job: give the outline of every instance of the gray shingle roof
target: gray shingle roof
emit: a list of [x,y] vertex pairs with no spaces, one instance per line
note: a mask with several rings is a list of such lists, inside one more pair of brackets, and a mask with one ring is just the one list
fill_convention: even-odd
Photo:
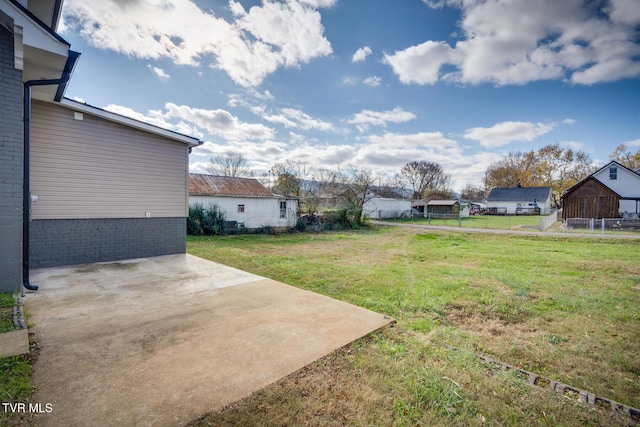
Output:
[[534,200],[542,202],[546,200],[549,196],[551,189],[550,187],[523,187],[519,188],[493,188],[488,196],[487,201],[492,202],[530,202]]

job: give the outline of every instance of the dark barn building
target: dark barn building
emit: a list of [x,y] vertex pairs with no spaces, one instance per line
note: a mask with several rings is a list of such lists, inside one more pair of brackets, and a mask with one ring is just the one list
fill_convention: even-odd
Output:
[[562,197],[563,205],[563,218],[592,218],[596,219],[609,218],[617,218],[619,215],[620,196],[592,176],[577,184],[566,192]]

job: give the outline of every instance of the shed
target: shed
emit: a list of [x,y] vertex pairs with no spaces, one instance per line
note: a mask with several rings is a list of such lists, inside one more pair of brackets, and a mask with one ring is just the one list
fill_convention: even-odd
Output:
[[364,203],[363,210],[368,217],[374,219],[386,219],[405,218],[410,216],[411,206],[411,201],[406,199],[388,198],[376,197],[368,200]]
[[619,215],[619,200],[620,196],[608,187],[593,177],[594,176],[590,176],[566,191],[562,198],[563,202],[563,218],[592,218],[596,219],[607,218],[617,218]]
[[411,201],[411,207],[413,212],[415,213],[424,215],[426,213],[427,209],[427,203],[429,203],[425,200],[420,199],[416,200]]
[[273,194],[256,179],[198,174],[191,173],[189,177],[189,205],[200,203],[206,207],[214,204],[225,213],[226,220],[241,223],[248,229],[255,229],[263,227],[273,227],[277,229],[285,229],[296,225],[297,219],[298,199],[291,197],[287,197]]
[[551,187],[516,187],[514,188],[493,188],[488,196],[486,204],[487,208],[487,213],[501,213],[510,215],[523,214],[538,214],[542,215],[551,213],[551,206],[552,192]]
[[456,200],[432,200],[427,203],[427,214],[450,215],[454,215],[458,216],[460,213],[460,202]]

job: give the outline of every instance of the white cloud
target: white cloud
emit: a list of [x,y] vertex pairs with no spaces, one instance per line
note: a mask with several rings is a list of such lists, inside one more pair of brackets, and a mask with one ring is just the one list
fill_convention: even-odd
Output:
[[392,55],[384,54],[383,63],[389,64],[397,75],[402,83],[432,84],[438,81],[441,67],[446,64],[455,64],[459,63],[455,50],[450,47],[446,42],[440,42],[428,41],[419,45],[410,47],[404,50],[396,52]]
[[637,0],[611,0],[607,9],[612,20],[629,25],[637,25],[640,21],[640,9]]
[[241,17],[247,14],[244,8],[240,3],[233,0],[229,0],[229,8],[232,13],[235,17]]
[[577,121],[575,119],[569,118],[567,118],[562,121],[563,124],[575,124]]
[[279,114],[269,114],[264,106],[258,106],[256,107],[251,107],[252,112],[253,112],[264,120],[273,123],[280,124],[287,128],[296,128],[304,130],[311,130],[330,131],[334,130],[333,125],[329,122],[316,119],[300,110],[291,108],[285,108],[279,109]]
[[372,51],[368,46],[364,46],[366,47],[360,48],[353,54],[352,58],[352,62],[356,62],[363,61],[367,58],[366,57],[373,53],[372,52]]
[[[208,172],[207,168],[209,162],[205,161],[201,162],[193,162],[189,164],[189,172],[192,173],[196,173],[207,174]],[[199,150],[201,146],[199,147],[194,148],[194,153],[196,151],[195,150]]]
[[422,132],[411,134],[405,134],[389,133],[387,132],[382,135],[372,135],[367,138],[372,143],[388,150],[390,148],[403,150],[409,148],[429,148],[434,149],[457,148],[458,144],[455,140],[446,137],[440,132]]
[[333,130],[333,126],[331,123],[316,119],[305,113],[300,110],[288,108],[283,108],[281,111],[285,116],[290,118],[296,123],[298,128],[305,130],[314,129],[324,131],[329,131]]
[[168,102],[165,106],[166,112],[163,117],[178,119],[185,121],[205,130],[212,135],[217,135],[231,141],[248,140],[260,140],[273,138],[275,133],[273,129],[261,124],[256,124],[246,123],[241,121],[226,110],[216,109],[212,110],[200,109],[182,105],[179,106]]
[[443,41],[428,41],[384,56],[384,62],[390,65],[402,83],[433,84],[440,80],[472,84],[493,83],[497,85],[524,84],[532,81],[552,79],[566,79],[573,83],[586,85],[640,76],[640,45],[637,41],[636,29],[640,22],[640,9],[636,0],[613,0],[601,9],[602,2],[588,2],[581,0],[514,0],[507,2],[500,0],[444,0],[438,1],[422,0],[433,9],[448,6],[462,9],[460,28],[464,38],[453,45]]
[[342,80],[342,84],[349,86],[353,86],[357,84],[358,82],[358,80],[356,78],[348,76],[344,76]]
[[372,77],[365,78],[363,81],[363,83],[372,87],[376,87],[380,86],[382,78],[377,76],[370,76]]
[[464,137],[468,139],[479,141],[483,147],[490,148],[500,147],[515,141],[531,141],[540,136],[552,130],[554,126],[549,124],[525,122],[518,122],[509,121],[499,123],[489,128],[477,127],[466,130]]
[[230,22],[202,10],[189,0],[138,0],[134,1],[106,0],[98,2],[88,2],[80,0],[68,0],[64,3],[63,30],[76,32],[94,46],[137,58],[153,59],[168,58],[177,64],[199,66],[204,57],[212,55],[214,60],[210,65],[225,71],[234,82],[246,87],[259,85],[266,76],[281,67],[296,67],[317,57],[332,54],[331,44],[323,35],[324,31],[317,8],[332,6],[336,0],[290,0],[283,2],[264,0],[261,5],[250,8],[248,12],[237,2],[231,0],[229,7],[235,20]]
[[127,107],[114,104],[110,104],[102,108],[108,111],[146,123],[187,135],[196,137],[202,139],[204,134],[199,128],[190,123],[183,121],[176,123],[167,120],[167,116],[162,112],[157,110],[151,110],[144,114]]
[[276,98],[271,94],[269,90],[265,90],[264,92],[260,92],[254,88],[251,87],[246,89],[244,94],[234,93],[228,95],[228,100],[227,104],[231,107],[236,107],[241,106],[251,108],[253,103],[249,100],[270,101]]
[[634,140],[623,143],[628,147],[640,147],[640,139],[636,139]]
[[338,0],[300,0],[300,2],[314,8],[329,8],[333,6],[334,6],[337,1]]
[[151,64],[147,64],[147,66],[156,76],[162,80],[168,80],[171,76],[168,74],[162,69],[158,67],[152,66]]
[[568,148],[574,150],[581,150],[584,148],[584,144],[580,142],[574,141],[563,141],[559,142],[560,146]]
[[415,119],[415,114],[404,110],[400,107],[397,107],[389,111],[381,111],[363,110],[359,113],[355,114],[352,118],[347,121],[347,123],[355,125],[362,132],[367,131],[370,125],[381,126],[385,127],[389,123],[403,123]]

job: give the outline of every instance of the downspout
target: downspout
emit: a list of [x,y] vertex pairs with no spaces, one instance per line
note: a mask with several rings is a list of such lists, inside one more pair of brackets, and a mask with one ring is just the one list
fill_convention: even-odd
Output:
[[23,108],[23,217],[23,260],[22,264],[23,282],[23,286],[28,290],[34,291],[38,290],[38,286],[31,284],[29,279],[30,247],[29,239],[30,235],[31,198],[30,187],[30,130],[31,108],[31,86],[61,85],[65,85],[69,80],[79,54],[70,50],[61,78],[57,79],[53,79],[31,80],[24,83]]

